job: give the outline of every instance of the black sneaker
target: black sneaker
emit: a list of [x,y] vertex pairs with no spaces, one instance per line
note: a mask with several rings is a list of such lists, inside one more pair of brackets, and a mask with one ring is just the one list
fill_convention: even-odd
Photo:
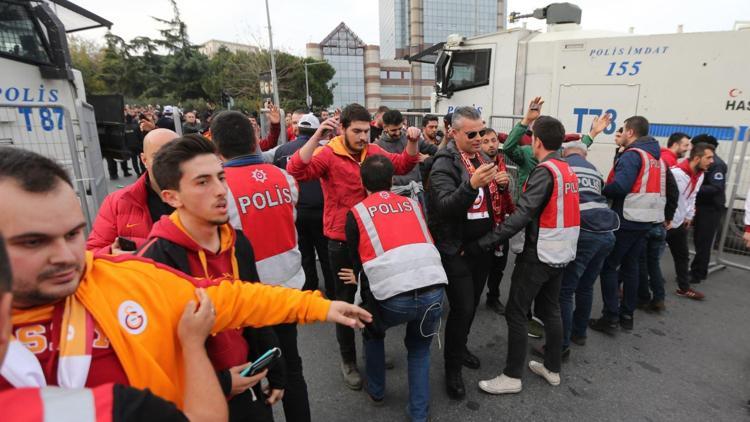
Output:
[[462,364],[466,367],[472,369],[479,369],[481,364],[479,358],[467,349],[464,350]]
[[618,322],[609,320],[605,317],[601,317],[598,319],[589,319],[589,327],[594,330],[610,335],[614,335],[615,331],[618,327]]
[[570,341],[575,344],[579,346],[585,346],[587,337],[585,336],[580,337],[575,335],[571,334]]
[[620,318],[619,322],[622,329],[627,330],[633,330],[634,323],[633,318],[632,316],[622,315]]
[[486,304],[488,308],[489,308],[497,314],[503,316],[505,315],[505,307],[501,301],[500,301],[496,298],[488,298]]

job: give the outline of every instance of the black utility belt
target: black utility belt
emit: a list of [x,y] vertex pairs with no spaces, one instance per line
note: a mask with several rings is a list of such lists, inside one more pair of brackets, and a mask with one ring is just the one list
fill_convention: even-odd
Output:
[[444,284],[435,284],[404,292],[396,295],[393,297],[409,296],[409,297],[413,296],[417,296],[432,292],[439,289],[444,287]]

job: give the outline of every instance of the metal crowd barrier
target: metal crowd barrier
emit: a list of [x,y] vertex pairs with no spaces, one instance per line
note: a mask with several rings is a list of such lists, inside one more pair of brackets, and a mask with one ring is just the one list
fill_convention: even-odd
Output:
[[107,190],[93,109],[90,105],[77,102],[76,106],[78,119],[72,119],[70,109],[62,104],[0,104],[0,144],[33,151],[53,159],[60,163],[72,177],[87,224],[87,235],[101,202],[107,194]]
[[[716,265],[711,268],[715,271],[723,266],[727,266],[750,271],[750,250],[746,247],[743,239],[744,227],[744,205],[747,200],[746,194],[750,185],[750,173],[746,169],[750,164],[748,145],[750,141],[750,130],[741,130],[736,128],[735,135],[730,152],[726,159],[728,168],[726,176],[726,190],[730,192],[727,204],[727,209],[721,229],[719,238],[718,251],[715,258]],[[736,153],[739,144],[740,153]]]

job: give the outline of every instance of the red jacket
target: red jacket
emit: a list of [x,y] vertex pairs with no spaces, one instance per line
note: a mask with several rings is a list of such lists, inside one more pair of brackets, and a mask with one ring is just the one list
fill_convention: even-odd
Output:
[[360,173],[360,165],[370,155],[383,155],[389,158],[393,163],[396,176],[409,173],[418,162],[418,155],[410,156],[405,149],[400,155],[387,152],[375,144],[368,144],[357,161],[345,149],[343,138],[339,136],[332,139],[327,145],[317,148],[309,164],[303,163],[298,150],[287,163],[287,171],[300,182],[316,179],[320,179],[324,197],[323,231],[325,236],[331,239],[342,241],[346,241],[345,227],[347,213],[352,207],[366,198],[366,191],[362,185]]
[[661,150],[661,159],[666,163],[668,168],[671,168],[678,165],[678,158],[675,153],[670,150],[667,148],[662,147]]
[[119,235],[134,241],[139,248],[144,244],[149,235],[153,224],[147,204],[147,176],[145,172],[137,181],[130,185],[108,195],[103,202],[95,219],[92,231],[87,241],[86,248],[95,252],[110,253],[112,244]]
[[262,139],[258,140],[258,143],[262,151],[266,151],[276,146],[277,145],[279,136],[281,131],[279,122],[275,124],[271,124],[267,137]]

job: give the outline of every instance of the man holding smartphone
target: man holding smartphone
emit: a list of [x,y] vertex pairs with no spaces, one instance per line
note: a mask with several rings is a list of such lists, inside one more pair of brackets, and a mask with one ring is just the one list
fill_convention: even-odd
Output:
[[[227,207],[227,198],[215,197],[208,201],[205,190],[191,188],[193,177],[202,177],[207,163],[217,160],[215,144],[199,135],[191,134],[176,140],[161,150],[155,157],[152,172],[162,188],[162,198],[177,210],[169,216],[165,216],[153,226],[149,241],[137,254],[181,271],[194,277],[207,285],[215,285],[224,280],[236,280],[259,281],[252,245],[240,230],[233,229],[225,217],[219,218],[215,209]],[[258,382],[267,375],[265,371],[247,378],[239,374],[250,365],[248,358],[253,360],[270,348],[279,346],[278,338],[271,328],[246,328],[242,330],[228,330],[211,337],[207,343],[208,351],[224,393],[229,399],[229,421],[273,421],[271,406],[283,397],[285,380],[282,367],[272,368],[269,378],[270,389],[267,399]]]
[[493,230],[512,206],[504,200],[510,177],[505,171],[498,172],[496,163],[481,152],[482,138],[485,134],[484,123],[478,111],[472,107],[460,107],[453,112],[450,133],[453,140],[435,155],[430,176],[428,214],[428,223],[449,280],[447,291],[450,306],[445,333],[446,344],[444,350],[447,392],[452,399],[464,399],[465,389],[462,374],[463,365],[475,370],[480,367],[480,360],[467,349],[467,341],[476,309],[486,282],[492,261],[493,251],[480,251],[476,253],[463,253],[464,245],[476,240]]

